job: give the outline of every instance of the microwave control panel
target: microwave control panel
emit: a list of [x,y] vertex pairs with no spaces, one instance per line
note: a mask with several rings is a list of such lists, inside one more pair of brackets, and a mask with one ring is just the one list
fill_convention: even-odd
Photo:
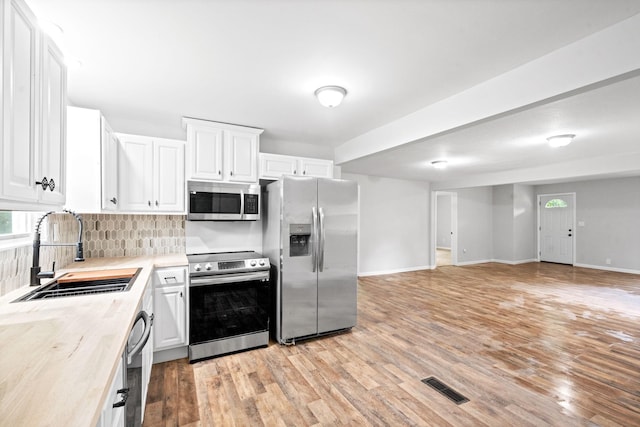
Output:
[[257,194],[244,194],[244,214],[257,215],[259,212],[259,208],[258,206],[259,202],[259,198]]

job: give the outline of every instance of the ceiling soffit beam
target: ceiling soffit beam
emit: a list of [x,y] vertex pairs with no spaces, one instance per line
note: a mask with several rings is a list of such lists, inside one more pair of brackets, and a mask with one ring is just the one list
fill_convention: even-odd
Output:
[[523,184],[540,182],[542,176],[547,182],[578,181],[585,179],[607,178],[613,176],[624,176],[637,175],[640,171],[640,153],[624,153],[570,161],[523,169],[473,175],[447,181],[431,182],[432,190],[446,190],[517,183]]
[[337,165],[442,133],[570,92],[640,69],[640,13],[607,28],[459,93],[352,139],[336,147],[334,151],[334,160]]

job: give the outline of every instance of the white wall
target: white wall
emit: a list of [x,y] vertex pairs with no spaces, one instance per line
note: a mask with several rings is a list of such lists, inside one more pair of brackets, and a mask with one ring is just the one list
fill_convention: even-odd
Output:
[[[576,250],[576,265],[586,266],[625,271],[640,272],[640,177],[588,181],[535,186],[536,195],[571,192],[576,192],[576,219],[578,223],[575,228]],[[606,264],[608,258],[611,264]]]
[[515,263],[537,259],[536,252],[535,228],[536,224],[536,209],[534,189],[531,185],[508,184],[493,187],[493,260],[511,263]]
[[509,262],[513,260],[514,246],[514,211],[513,202],[514,196],[513,185],[509,184],[492,187],[492,204],[493,208],[492,215],[493,243],[493,259],[503,261]]
[[260,152],[293,156],[317,158],[329,160],[333,160],[333,149],[330,145],[307,144],[284,141],[269,140],[266,136],[261,136],[260,145]]
[[436,244],[438,248],[450,249],[451,247],[451,202],[451,195],[445,194],[437,194],[436,211],[436,230]]
[[514,220],[514,237],[513,260],[517,262],[536,260],[537,240],[536,226],[537,222],[536,203],[536,196],[533,186],[516,184],[514,187],[513,210]]
[[458,197],[458,237],[457,254],[458,265],[463,264],[487,261],[493,259],[493,237],[492,233],[493,227],[492,187],[476,187],[478,188],[462,189],[456,190]]
[[357,181],[360,187],[359,275],[378,274],[429,268],[430,251],[429,246],[429,202],[430,188],[428,183],[344,173],[342,178]]

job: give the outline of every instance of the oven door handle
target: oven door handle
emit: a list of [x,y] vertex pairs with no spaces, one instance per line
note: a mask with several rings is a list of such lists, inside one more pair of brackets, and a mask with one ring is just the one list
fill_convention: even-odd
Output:
[[269,278],[269,272],[263,271],[264,272],[247,273],[243,273],[224,275],[217,276],[195,277],[190,278],[190,287],[194,287],[203,286],[223,284],[242,282],[260,280],[264,280]]

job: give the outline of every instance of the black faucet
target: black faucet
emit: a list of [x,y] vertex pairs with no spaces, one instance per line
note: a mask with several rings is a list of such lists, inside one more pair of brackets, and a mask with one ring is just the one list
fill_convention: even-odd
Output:
[[74,243],[41,243],[40,238],[40,229],[42,221],[51,214],[55,213],[55,211],[48,212],[39,219],[36,226],[33,244],[33,262],[30,271],[30,286],[39,286],[41,278],[53,278],[55,273],[55,260],[51,271],[41,272],[39,257],[40,249],[41,246],[77,246],[75,261],[77,262],[84,261],[82,236],[83,232],[83,227],[82,218],[74,212],[65,209],[62,213],[67,213],[74,216],[79,226],[78,242]]

